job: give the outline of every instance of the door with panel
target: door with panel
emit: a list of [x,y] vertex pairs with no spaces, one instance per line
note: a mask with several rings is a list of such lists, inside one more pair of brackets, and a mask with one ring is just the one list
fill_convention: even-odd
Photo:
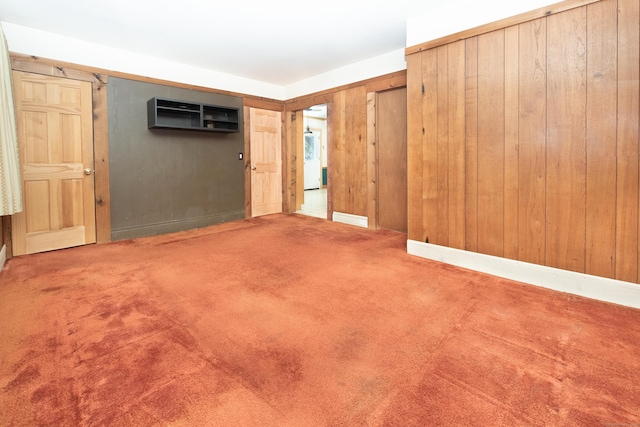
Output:
[[75,80],[14,71],[14,94],[22,175],[24,211],[12,217],[13,251],[15,255],[40,252],[94,243],[96,239],[95,212],[95,197],[93,167],[93,134],[92,83]]
[[251,175],[251,213],[253,217],[282,212],[282,169],[281,112],[250,108],[250,153]]

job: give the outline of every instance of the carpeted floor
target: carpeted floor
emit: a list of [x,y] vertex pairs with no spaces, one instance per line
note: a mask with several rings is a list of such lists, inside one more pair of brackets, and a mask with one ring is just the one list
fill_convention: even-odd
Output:
[[482,426],[631,426],[640,424],[640,310],[603,303],[492,277],[409,256],[405,251],[406,235],[383,231],[371,231],[308,217],[280,214],[164,236],[83,247],[10,259],[0,275],[0,426],[9,426],[435,426],[477,425]]

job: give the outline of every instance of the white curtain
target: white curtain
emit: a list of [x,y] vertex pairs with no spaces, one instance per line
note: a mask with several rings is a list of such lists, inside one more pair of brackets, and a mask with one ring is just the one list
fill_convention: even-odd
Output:
[[22,196],[20,171],[15,114],[13,95],[11,66],[8,48],[4,33],[0,23],[0,215],[10,215],[22,211]]

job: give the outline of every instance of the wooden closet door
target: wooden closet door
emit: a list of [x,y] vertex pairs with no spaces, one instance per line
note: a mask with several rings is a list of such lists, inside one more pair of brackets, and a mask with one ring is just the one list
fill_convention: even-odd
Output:
[[91,83],[15,71],[13,74],[19,147],[22,171],[24,211],[13,216],[13,251],[15,255],[40,252],[92,243],[96,242],[95,215],[95,199],[93,166],[92,91]]
[[376,124],[378,157],[378,224],[380,228],[406,233],[407,229],[407,89],[402,88],[378,93],[376,102],[377,116]]

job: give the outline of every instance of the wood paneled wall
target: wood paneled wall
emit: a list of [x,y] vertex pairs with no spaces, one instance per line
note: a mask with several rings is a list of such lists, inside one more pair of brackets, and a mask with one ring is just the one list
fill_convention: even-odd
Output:
[[409,54],[408,59],[408,95],[409,239],[416,240],[554,267],[638,283],[639,161],[639,0],[603,0]]
[[328,173],[332,180],[333,210],[339,212],[363,216],[367,216],[367,95],[365,85],[336,92],[330,110],[331,117],[329,121],[332,130],[331,147],[331,161],[329,162]]

